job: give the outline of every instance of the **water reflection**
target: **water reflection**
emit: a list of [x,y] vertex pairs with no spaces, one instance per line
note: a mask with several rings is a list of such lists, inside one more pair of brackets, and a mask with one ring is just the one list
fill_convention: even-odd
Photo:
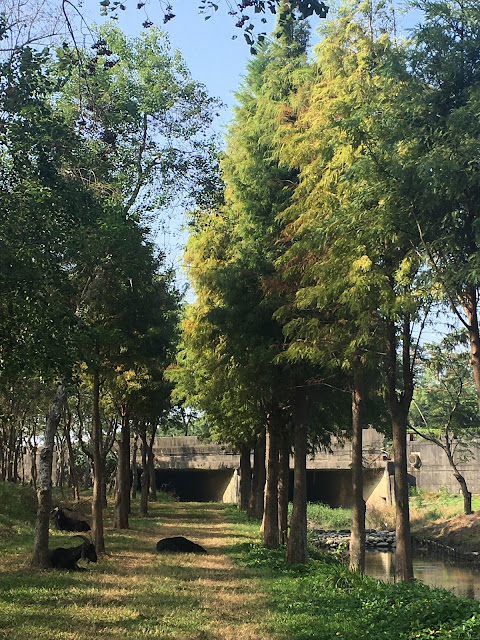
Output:
[[[480,600],[480,569],[472,565],[465,566],[438,559],[419,556],[413,559],[414,574],[417,579],[430,586],[452,590],[457,596]],[[394,581],[394,554],[387,552],[373,552],[366,555],[366,574],[384,581]]]

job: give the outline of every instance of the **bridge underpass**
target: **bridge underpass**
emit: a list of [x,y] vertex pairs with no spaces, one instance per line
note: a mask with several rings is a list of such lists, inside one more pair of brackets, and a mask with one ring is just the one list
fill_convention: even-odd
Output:
[[[217,501],[235,503],[239,501],[239,455],[227,446],[201,442],[197,437],[157,438],[154,445],[155,471],[157,489],[166,490],[177,496],[180,501]],[[319,453],[307,460],[307,500],[313,502],[322,502],[331,506],[351,507],[351,445],[347,444],[334,446],[330,452]],[[365,440],[364,458],[366,468],[364,474],[364,501],[377,501],[390,504],[390,481],[388,465],[381,449],[367,436]],[[293,476],[293,459],[291,463],[290,491],[292,500]]]
[[230,469],[216,469],[208,470],[186,469],[156,469],[155,473],[157,489],[170,493],[183,502],[222,502],[224,495],[232,481],[235,471]]
[[[223,500],[231,484],[235,482],[236,470],[227,469],[198,470],[194,469],[155,469],[157,489],[170,493],[181,501],[190,502],[233,501],[237,500]],[[348,508],[352,506],[351,493],[351,470],[319,470],[307,469],[307,501],[312,502],[321,502],[332,507],[341,507]],[[364,479],[365,489],[364,494],[367,501],[383,478],[384,469],[365,470]],[[290,470],[290,490],[289,501],[293,500],[293,470]]]

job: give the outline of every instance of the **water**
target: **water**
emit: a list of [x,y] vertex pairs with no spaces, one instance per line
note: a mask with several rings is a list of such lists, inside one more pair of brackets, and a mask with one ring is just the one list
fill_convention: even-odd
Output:
[[[458,596],[473,599],[480,600],[480,567],[470,564],[463,565],[435,558],[418,556],[413,559],[414,574],[415,578],[430,586],[444,588],[452,591]],[[368,552],[366,556],[366,563],[365,574],[384,581],[394,581],[394,554],[390,552]]]

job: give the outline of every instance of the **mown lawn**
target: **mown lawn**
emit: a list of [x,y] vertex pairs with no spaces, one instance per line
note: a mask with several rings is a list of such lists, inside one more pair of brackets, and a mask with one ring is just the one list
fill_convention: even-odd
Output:
[[[268,551],[261,546],[257,522],[251,522],[233,506],[210,503],[204,504],[161,502],[152,505],[149,518],[132,517],[130,531],[115,531],[110,528],[111,509],[106,511],[106,536],[107,554],[84,572],[31,571],[29,565],[33,536],[31,518],[13,500],[14,512],[0,516],[0,638],[11,640],[97,640],[153,638],[168,640],[336,640],[340,638],[351,640],[402,640],[427,639],[480,640],[480,603],[459,599],[448,592],[430,589],[420,584],[404,585],[387,585],[349,571],[331,558],[312,549],[312,558],[307,566],[288,567],[284,560],[284,550]],[[207,548],[209,555],[181,554],[156,554],[155,543],[159,538],[172,535],[185,535]],[[52,531],[52,543],[67,546],[74,543],[70,535]]]

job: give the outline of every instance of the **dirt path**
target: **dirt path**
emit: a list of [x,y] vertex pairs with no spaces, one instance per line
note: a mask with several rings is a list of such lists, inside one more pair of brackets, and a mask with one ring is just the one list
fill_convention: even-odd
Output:
[[[155,571],[160,579],[170,582],[172,594],[177,595],[179,607],[190,601],[195,609],[198,625],[196,631],[180,637],[219,640],[272,640],[264,625],[268,613],[265,607],[265,598],[259,591],[259,587],[248,572],[234,566],[225,549],[234,542],[242,541],[241,529],[235,534],[225,521],[224,508],[221,504],[209,504],[175,503],[164,507],[150,538],[152,544],[163,537],[183,536],[197,542],[207,549],[207,554],[158,553],[155,557]],[[165,637],[170,637],[167,632],[168,622],[166,619]],[[198,626],[204,631],[199,632]]]

